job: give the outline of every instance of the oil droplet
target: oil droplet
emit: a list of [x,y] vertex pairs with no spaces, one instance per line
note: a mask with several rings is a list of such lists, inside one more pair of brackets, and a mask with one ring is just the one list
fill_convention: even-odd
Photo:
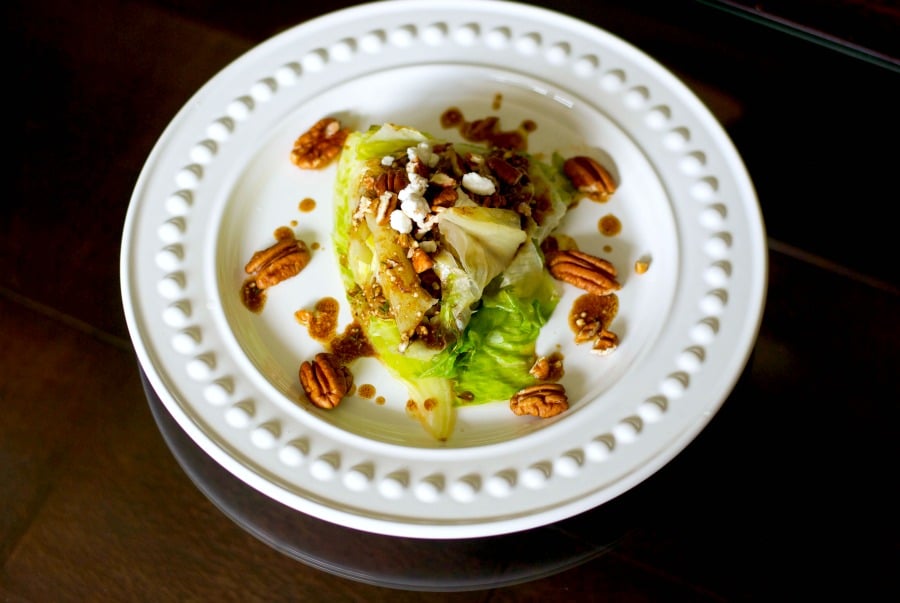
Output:
[[266,299],[265,290],[261,289],[257,286],[255,276],[245,280],[241,289],[241,296],[243,305],[251,311],[255,313],[260,313],[264,307]]
[[599,219],[598,224],[598,228],[601,233],[607,236],[617,236],[621,231],[622,226],[620,220],[615,216],[611,214],[607,214]]
[[306,213],[310,212],[314,210],[316,206],[316,202],[314,199],[307,197],[300,201],[298,208],[302,212]]
[[293,229],[287,226],[280,226],[274,231],[273,235],[277,241],[281,241],[289,238],[292,239],[294,238],[294,234]]

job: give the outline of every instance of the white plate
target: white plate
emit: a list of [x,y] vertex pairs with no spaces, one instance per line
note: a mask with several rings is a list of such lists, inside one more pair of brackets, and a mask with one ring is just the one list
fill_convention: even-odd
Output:
[[[717,122],[687,87],[645,54],[602,30],[557,13],[508,2],[411,2],[399,0],[360,5],[299,25],[258,46],[219,73],[192,98],[163,133],[137,183],[126,220],[121,261],[124,307],[140,364],[172,416],[205,451],[241,480],[288,506],[330,522],[382,534],[441,539],[484,536],[518,531],[559,520],[604,503],[644,480],[682,450],[708,422],[731,391],[747,360],[758,330],[766,282],[764,230],[754,190],[738,154]],[[613,329],[620,337],[619,349],[602,359],[574,345],[566,314],[578,292],[566,285],[559,307],[538,341],[538,353],[564,352],[570,411],[546,421],[515,417],[503,403],[462,409],[452,438],[439,444],[404,413],[405,393],[373,360],[354,365],[356,384],[370,383],[387,402],[353,396],[329,413],[304,404],[297,376],[298,365],[322,349],[293,316],[328,295],[341,301],[341,328],[350,321],[330,242],[333,166],[321,172],[301,171],[287,159],[294,139],[322,116],[337,115],[356,128],[391,120],[453,138],[438,122],[443,109],[458,106],[469,119],[497,114],[506,129],[532,118],[538,126],[528,141],[531,153],[593,153],[610,164],[621,186],[609,203],[581,202],[561,227],[585,250],[608,258],[619,268],[623,287]],[[302,274],[271,289],[263,313],[250,313],[240,301],[243,266],[252,253],[271,244],[277,227],[293,226],[299,238],[319,246]],[[623,224],[619,236],[603,237],[596,224],[603,214],[614,214]],[[635,274],[634,261],[650,258],[649,272]],[[304,197],[317,201],[313,212],[299,211]]]

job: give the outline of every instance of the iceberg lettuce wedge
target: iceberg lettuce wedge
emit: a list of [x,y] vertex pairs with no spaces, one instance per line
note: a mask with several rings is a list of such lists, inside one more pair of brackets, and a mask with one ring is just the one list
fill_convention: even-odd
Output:
[[439,140],[412,128],[388,124],[349,134],[339,161],[335,192],[335,226],[333,240],[351,310],[381,361],[395,377],[406,384],[409,394],[407,408],[437,440],[444,440],[452,433],[456,406],[506,400],[518,390],[535,382],[529,371],[535,360],[535,341],[558,301],[557,287],[545,267],[539,244],[556,228],[574,198],[571,184],[562,174],[557,161],[547,165],[524,153]]

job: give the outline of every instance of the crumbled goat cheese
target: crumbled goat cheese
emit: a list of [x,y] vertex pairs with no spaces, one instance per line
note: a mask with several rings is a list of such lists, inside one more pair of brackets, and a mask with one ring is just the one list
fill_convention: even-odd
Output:
[[420,196],[415,196],[402,201],[400,207],[402,213],[415,222],[419,228],[424,228],[426,219],[430,212],[430,207],[426,200]]
[[412,172],[408,174],[409,182],[398,194],[398,197],[402,200],[400,201],[424,196],[428,186],[428,180],[418,174]]
[[388,155],[382,158],[381,163],[382,166],[388,167],[392,166],[394,162],[394,158],[392,156]]
[[495,193],[496,189],[494,183],[488,178],[482,176],[475,172],[470,172],[463,175],[462,180],[463,187],[475,194],[482,195],[491,195]]
[[373,199],[366,196],[361,196],[358,203],[357,207],[353,215],[354,222],[363,219],[364,215],[369,212]]
[[[414,221],[419,228],[425,228],[425,221],[430,211],[430,207],[424,196],[428,186],[428,180],[415,172],[415,165],[420,159],[416,158],[407,164],[409,183],[398,193],[398,197],[401,202],[400,210],[410,219]],[[414,150],[411,146],[410,151]]]
[[415,147],[409,147],[407,150],[407,155],[411,162],[418,160],[433,168],[436,166],[439,160],[439,156],[433,153],[430,146],[427,142],[421,142]]
[[412,230],[412,220],[400,210],[396,209],[390,214],[390,224],[393,229],[399,233],[404,234],[409,234]]

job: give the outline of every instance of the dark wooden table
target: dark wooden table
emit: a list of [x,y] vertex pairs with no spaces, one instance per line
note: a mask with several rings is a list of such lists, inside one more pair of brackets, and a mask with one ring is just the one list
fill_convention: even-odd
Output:
[[[685,80],[710,107],[736,142],[757,187],[769,237],[770,267],[768,297],[759,338],[742,380],[707,429],[674,461],[615,502],[615,544],[575,567],[520,584],[454,593],[434,593],[386,588],[303,564],[255,536],[204,494],[170,449],[147,401],[121,309],[118,264],[123,222],[132,188],[151,148],[173,115],[204,82],[243,52],[283,29],[350,2],[182,2],[174,0],[78,3],[41,0],[4,4],[7,57],[5,107],[13,127],[4,149],[10,182],[0,215],[0,601],[428,601],[611,600],[636,601],[792,601],[796,595],[852,595],[851,600],[897,600],[898,532],[897,495],[900,304],[896,223],[889,217],[900,200],[897,179],[900,99],[895,47],[899,12],[889,3],[822,3],[809,31],[707,2],[541,2],[609,30],[647,51]],[[583,522],[577,526],[588,539],[611,528]],[[376,558],[395,549],[375,543],[367,553]]]

